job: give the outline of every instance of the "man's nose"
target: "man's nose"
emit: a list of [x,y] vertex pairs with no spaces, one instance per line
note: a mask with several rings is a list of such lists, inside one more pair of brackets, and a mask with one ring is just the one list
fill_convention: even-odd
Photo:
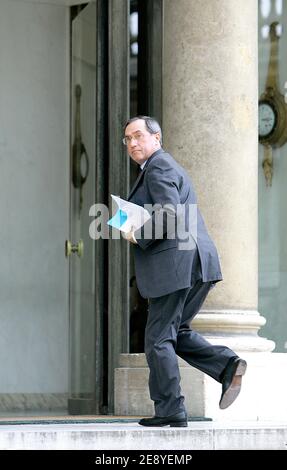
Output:
[[132,137],[130,142],[130,146],[133,147],[137,145],[137,141],[135,137]]

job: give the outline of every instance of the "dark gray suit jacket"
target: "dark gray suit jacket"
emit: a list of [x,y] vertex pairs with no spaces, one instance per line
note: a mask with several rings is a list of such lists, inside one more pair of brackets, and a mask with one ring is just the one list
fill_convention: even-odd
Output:
[[[128,196],[128,200],[138,205],[153,204],[168,205],[167,210],[158,210],[156,214],[151,212],[152,217],[135,234],[138,244],[134,246],[135,268],[138,288],[142,297],[147,298],[159,297],[184,288],[192,286],[196,280],[202,278],[203,282],[211,281],[216,282],[222,280],[220,265],[216,248],[208,233],[199,210],[196,205],[196,197],[190,178],[184,169],[170,155],[160,148],[147,161]],[[156,230],[160,219],[159,215],[163,216],[163,238],[159,239]],[[196,210],[194,220],[189,220],[189,214],[195,214],[189,210],[189,204]],[[147,238],[143,238],[148,232],[153,234]],[[175,227],[174,231],[169,227]]]

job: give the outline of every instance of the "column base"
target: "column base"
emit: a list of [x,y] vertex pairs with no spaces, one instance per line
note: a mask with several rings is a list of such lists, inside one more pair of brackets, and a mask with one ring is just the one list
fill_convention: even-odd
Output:
[[[234,403],[225,410],[220,410],[218,405],[221,394],[221,384],[187,364],[179,358],[182,391],[185,398],[185,404],[189,417],[200,418],[210,418],[217,421],[240,420],[244,421],[253,420],[277,420],[282,421],[287,419],[287,377],[285,373],[287,369],[287,353],[246,353],[241,355],[248,363],[247,373],[244,377],[241,393]],[[120,367],[115,370],[115,414],[125,416],[152,416],[154,412],[153,402],[150,400],[148,386],[149,371],[144,354],[120,354]]]
[[222,344],[230,348],[239,354],[243,352],[270,352],[274,350],[275,346],[274,341],[258,336],[258,331],[266,322],[265,318],[256,311],[234,310],[226,310],[202,309],[192,322],[192,328],[204,336],[207,340],[213,344]]

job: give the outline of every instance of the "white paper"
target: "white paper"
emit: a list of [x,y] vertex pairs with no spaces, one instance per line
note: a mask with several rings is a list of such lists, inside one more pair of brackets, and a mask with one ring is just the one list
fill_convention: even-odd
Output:
[[[126,214],[127,218],[125,222],[121,225],[115,225],[112,223],[108,223],[111,225],[126,233],[131,231],[135,231],[144,225],[145,222],[151,218],[151,216],[148,211],[141,206],[135,204],[120,198],[119,196],[111,195],[112,199],[115,201],[118,206],[118,210],[120,210]],[[114,216],[109,222],[115,217]]]

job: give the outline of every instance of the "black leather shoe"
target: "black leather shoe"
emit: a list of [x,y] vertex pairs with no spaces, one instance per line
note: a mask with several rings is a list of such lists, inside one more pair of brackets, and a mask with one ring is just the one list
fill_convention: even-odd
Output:
[[240,393],[242,377],[245,373],[247,366],[246,361],[238,357],[234,359],[230,360],[225,370],[222,382],[222,393],[221,398],[219,404],[220,409],[225,409],[231,405]]
[[166,417],[161,417],[155,416],[151,418],[144,418],[140,420],[138,424],[142,425],[143,426],[154,426],[161,427],[165,426],[176,427],[186,427],[188,426],[187,421],[187,417],[186,413],[183,411],[176,414]]

